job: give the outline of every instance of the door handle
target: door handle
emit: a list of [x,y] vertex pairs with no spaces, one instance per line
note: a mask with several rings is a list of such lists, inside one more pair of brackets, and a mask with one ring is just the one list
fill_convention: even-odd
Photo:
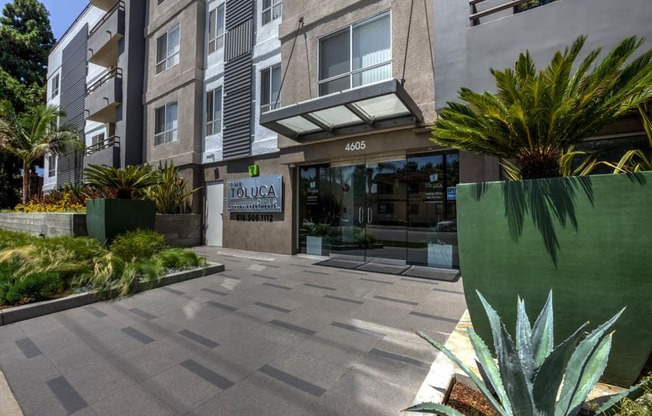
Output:
[[370,206],[367,211],[367,223],[370,224],[371,224],[373,220],[372,217],[372,209]]
[[360,207],[359,210],[359,223],[362,224],[364,220],[364,212],[362,207]]

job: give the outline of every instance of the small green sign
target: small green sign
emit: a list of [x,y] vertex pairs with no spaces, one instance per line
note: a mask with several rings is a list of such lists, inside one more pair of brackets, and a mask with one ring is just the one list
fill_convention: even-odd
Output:
[[255,177],[259,176],[259,166],[257,165],[250,165],[248,168],[248,172],[250,177]]

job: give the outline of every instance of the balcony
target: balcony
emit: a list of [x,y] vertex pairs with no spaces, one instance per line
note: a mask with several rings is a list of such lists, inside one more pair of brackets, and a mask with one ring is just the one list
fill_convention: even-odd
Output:
[[107,11],[111,9],[115,4],[117,0],[90,0],[90,4],[100,9]]
[[480,18],[486,18],[489,20],[495,20],[501,17],[521,12],[553,2],[558,0],[469,0],[470,14],[469,18],[472,26],[476,26],[482,23]]
[[123,1],[118,1],[104,16],[89,32],[87,58],[89,62],[106,67],[117,66],[119,50],[119,41],[124,37],[125,29],[125,10]]
[[121,104],[122,98],[122,69],[114,67],[88,87],[85,99],[85,115],[87,120],[95,121],[105,123],[114,123],[116,120],[116,113],[115,109]]
[[86,154],[84,158],[84,167],[88,167],[90,165],[103,165],[115,167],[120,167],[120,137],[116,136],[112,136],[101,142],[92,145],[86,148]]

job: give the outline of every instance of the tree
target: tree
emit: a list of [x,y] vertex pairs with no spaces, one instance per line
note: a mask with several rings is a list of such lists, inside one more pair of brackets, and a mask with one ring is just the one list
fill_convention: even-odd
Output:
[[43,101],[45,97],[45,83],[47,72],[48,55],[54,44],[54,37],[51,30],[48,11],[42,3],[36,0],[16,0],[5,5],[0,21],[0,96],[10,100],[16,110],[20,112]]
[[25,112],[18,114],[9,101],[5,100],[0,103],[0,149],[5,151],[17,157],[22,161],[23,177],[23,203],[27,203],[30,198],[30,176],[32,165],[47,155],[51,154],[60,156],[74,151],[83,149],[83,144],[79,138],[78,130],[65,125],[57,126],[59,118],[63,117],[64,113],[54,106],[39,105],[31,108]]
[[[6,4],[0,17],[0,98],[8,99],[16,111],[21,112],[44,101],[48,55],[54,43],[54,37],[51,30],[48,13],[43,4],[35,0],[16,0],[12,3]],[[18,174],[20,167],[20,160],[7,152],[0,152],[0,208],[12,208],[19,200],[20,178]]]
[[597,62],[601,49],[592,50],[575,68],[574,63],[585,42],[586,37],[582,36],[563,52],[558,51],[545,69],[538,71],[528,51],[520,55],[514,69],[490,70],[496,81],[497,93],[478,93],[463,87],[459,94],[464,103],[450,103],[440,114],[440,119],[436,121],[432,139],[436,144],[485,155],[491,155],[506,159],[515,159],[523,179],[560,176],[561,156],[583,138],[593,135],[625,114],[652,98],[652,49],[634,58],[634,53],[645,40],[634,37],[626,38],[610,51],[601,61]]

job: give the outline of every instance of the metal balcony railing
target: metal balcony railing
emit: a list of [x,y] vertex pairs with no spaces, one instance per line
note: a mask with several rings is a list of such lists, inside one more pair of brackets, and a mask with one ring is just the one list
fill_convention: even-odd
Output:
[[86,150],[86,156],[96,152],[112,147],[120,147],[120,136],[113,136],[87,147]]
[[117,78],[122,79],[122,69],[118,67],[112,67],[104,74],[92,84],[87,88],[86,95],[90,95],[91,94],[110,79]]
[[123,1],[118,1],[111,9],[106,12],[102,18],[89,32],[89,37],[93,35],[111,16],[116,10],[121,10],[124,12],[125,8],[125,5]]
[[513,13],[517,13],[557,1],[558,0],[503,0],[504,3],[479,11],[477,5],[488,0],[469,0],[470,10],[470,14],[469,18],[473,27],[481,23],[480,19],[509,9],[513,9]]

